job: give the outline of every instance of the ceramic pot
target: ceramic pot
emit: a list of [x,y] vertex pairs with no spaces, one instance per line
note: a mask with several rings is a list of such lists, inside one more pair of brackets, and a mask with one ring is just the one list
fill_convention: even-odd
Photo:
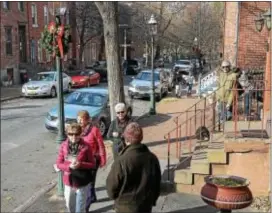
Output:
[[[248,180],[241,177],[235,176],[222,175],[219,175],[215,176],[208,176],[204,179],[206,184],[202,187],[201,193],[201,197],[204,202],[218,209],[224,210],[222,212],[225,210],[230,211],[228,210],[240,209],[248,207],[252,202],[253,201],[253,197],[251,192],[249,188],[248,189],[249,182]],[[245,184],[241,186],[226,186],[214,184],[212,180],[215,178],[231,178],[231,179],[243,181]]]

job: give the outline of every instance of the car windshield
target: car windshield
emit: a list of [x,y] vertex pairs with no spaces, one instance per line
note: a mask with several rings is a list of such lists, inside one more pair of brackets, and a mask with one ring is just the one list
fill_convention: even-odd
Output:
[[[136,79],[140,80],[151,81],[151,72],[143,72],[139,73],[136,77]],[[154,73],[154,79],[155,81],[159,81],[160,80],[159,75],[158,73]]]
[[87,92],[76,91],[71,94],[65,99],[64,103],[69,104],[80,105],[87,106],[102,107],[106,100],[106,96],[97,93]]
[[177,64],[182,65],[182,64],[185,65],[190,65],[190,62],[188,61],[177,61]]
[[84,71],[83,71],[78,74],[81,76],[88,76],[88,72]]
[[54,79],[55,74],[53,73],[38,73],[33,79],[33,80],[38,81],[53,81]]

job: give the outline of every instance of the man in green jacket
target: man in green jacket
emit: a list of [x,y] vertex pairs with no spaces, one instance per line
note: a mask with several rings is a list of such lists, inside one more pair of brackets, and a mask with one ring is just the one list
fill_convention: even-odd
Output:
[[222,62],[221,67],[219,70],[218,80],[217,81],[218,89],[216,93],[217,104],[217,108],[219,113],[220,120],[221,122],[225,120],[230,120],[232,116],[232,112],[233,92],[232,88],[233,89],[235,82],[237,79],[237,73],[234,73],[231,69],[231,65],[229,61],[226,60]]

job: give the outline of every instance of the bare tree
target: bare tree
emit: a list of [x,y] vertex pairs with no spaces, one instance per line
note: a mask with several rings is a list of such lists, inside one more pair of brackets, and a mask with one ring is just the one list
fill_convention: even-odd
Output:
[[115,114],[114,107],[116,103],[125,101],[124,95],[123,76],[121,71],[120,58],[119,44],[118,40],[119,36],[118,21],[118,2],[95,2],[103,21],[104,31],[104,35],[106,51],[107,66],[108,84],[109,92],[110,106],[111,118],[113,121]]
[[87,44],[93,39],[98,36],[102,36],[103,35],[102,24],[102,20],[98,10],[94,2],[76,2],[76,25],[79,41],[79,57],[80,63],[82,66],[82,61],[84,50]]

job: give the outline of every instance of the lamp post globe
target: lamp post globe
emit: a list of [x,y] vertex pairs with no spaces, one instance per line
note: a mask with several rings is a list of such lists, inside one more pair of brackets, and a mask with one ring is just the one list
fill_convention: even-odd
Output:
[[266,24],[267,30],[270,31],[271,29],[271,8],[269,8],[269,10],[263,14],[264,19]]
[[255,27],[258,32],[261,32],[263,28],[264,24],[264,19],[260,13],[257,18],[253,21],[255,21]]
[[157,22],[153,14],[152,14],[150,19],[148,22],[149,27],[150,25],[151,43],[152,48],[151,55],[151,86],[150,103],[150,109],[149,114],[151,115],[155,115],[156,113],[156,109],[155,94],[155,90],[154,73],[154,38],[157,34]]

